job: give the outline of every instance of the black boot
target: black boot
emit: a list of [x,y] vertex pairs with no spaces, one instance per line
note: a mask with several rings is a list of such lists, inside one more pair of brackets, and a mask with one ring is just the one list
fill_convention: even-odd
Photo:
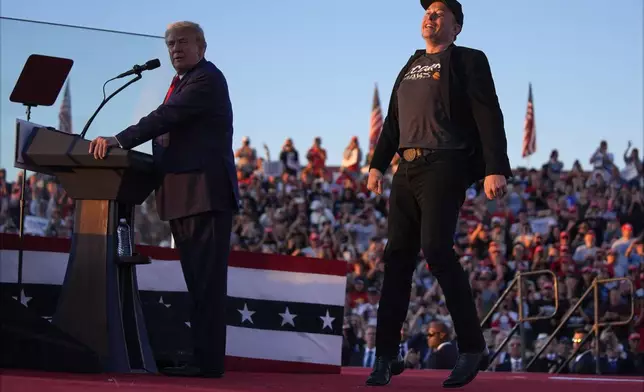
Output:
[[400,375],[404,370],[404,362],[399,359],[384,357],[377,357],[375,361],[372,373],[370,375],[366,381],[366,385],[371,386],[384,386],[390,383],[392,375]]
[[402,374],[405,369],[405,364],[404,360],[400,357],[399,358],[391,363],[391,372],[393,376],[396,376]]
[[477,375],[483,364],[483,358],[487,356],[487,352],[483,352],[479,353],[463,353],[459,355],[455,366],[450,375],[443,383],[443,388],[460,388],[470,383]]
[[488,368],[490,364],[490,353],[488,349],[486,349],[482,356],[482,357],[479,364],[479,371],[487,371]]

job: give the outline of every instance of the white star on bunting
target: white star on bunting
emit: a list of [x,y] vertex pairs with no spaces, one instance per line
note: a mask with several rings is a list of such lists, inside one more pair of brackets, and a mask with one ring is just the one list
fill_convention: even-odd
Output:
[[252,315],[256,312],[254,311],[250,311],[248,308],[246,303],[244,303],[244,308],[242,309],[238,309],[238,313],[239,311],[243,319],[241,321],[242,323],[247,320],[248,321],[251,323],[254,323],[252,319]]
[[291,314],[287,306],[285,312],[286,313],[280,313],[278,314],[282,317],[282,321],[281,326],[285,326],[283,325],[288,324],[294,326],[294,318],[298,316],[295,314]]
[[326,316],[320,316],[320,318],[323,322],[322,330],[323,330],[328,327],[329,329],[333,330],[332,323],[335,319],[336,318],[331,317],[328,310],[326,312]]
[[[23,306],[28,307],[28,302],[33,298],[31,297],[27,297],[25,294],[24,290],[21,290],[20,294],[20,298],[19,301]],[[13,297],[13,299],[18,300],[18,297]]]

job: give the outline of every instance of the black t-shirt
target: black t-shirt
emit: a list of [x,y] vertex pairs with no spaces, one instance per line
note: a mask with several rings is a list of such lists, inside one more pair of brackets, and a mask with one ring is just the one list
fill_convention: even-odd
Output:
[[400,143],[399,148],[456,149],[463,149],[467,147],[465,140],[461,131],[449,121],[440,88],[441,72],[440,58],[445,52],[434,54],[425,54],[417,59],[407,71],[397,91],[399,124],[400,128]]

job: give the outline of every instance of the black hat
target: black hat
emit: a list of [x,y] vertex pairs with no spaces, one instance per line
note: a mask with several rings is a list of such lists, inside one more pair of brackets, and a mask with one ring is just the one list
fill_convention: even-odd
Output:
[[462,9],[462,6],[458,0],[421,0],[420,2],[422,7],[426,10],[429,6],[435,2],[439,1],[445,4],[455,17],[456,22],[462,27],[463,26],[464,16]]

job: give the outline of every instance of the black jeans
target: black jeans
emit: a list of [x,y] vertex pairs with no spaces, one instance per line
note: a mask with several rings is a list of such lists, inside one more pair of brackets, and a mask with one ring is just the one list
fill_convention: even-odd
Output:
[[393,178],[388,221],[388,241],[384,253],[385,271],[381,297],[379,305],[376,342],[378,356],[397,357],[401,327],[407,315],[410,297],[412,275],[416,265],[418,251],[422,248],[424,256],[443,291],[448,309],[452,318],[460,352],[482,352],[485,345],[468,277],[457,259],[453,249],[453,238],[460,210],[469,184],[466,179],[467,161],[465,153],[458,151],[437,151],[409,163],[403,160]]

